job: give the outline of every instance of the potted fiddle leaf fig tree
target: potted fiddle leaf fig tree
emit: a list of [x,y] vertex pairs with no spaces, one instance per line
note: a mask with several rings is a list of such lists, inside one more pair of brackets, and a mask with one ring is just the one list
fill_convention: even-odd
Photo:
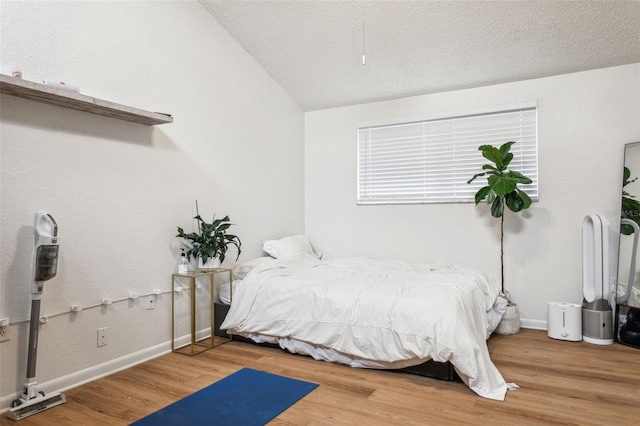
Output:
[[207,223],[198,213],[194,218],[198,223],[198,232],[185,233],[182,227],[177,227],[178,233],[176,236],[184,239],[188,242],[189,248],[186,253],[189,260],[192,257],[199,259],[199,265],[200,269],[205,269],[214,268],[224,261],[228,247],[233,244],[237,249],[237,260],[241,252],[241,241],[238,236],[227,233],[227,231],[232,224],[228,215],[221,219],[217,219],[213,216],[211,223]]
[[505,206],[510,210],[516,213],[529,208],[532,202],[529,196],[517,186],[521,184],[532,184],[531,179],[516,171],[507,169],[513,158],[513,153],[509,152],[515,141],[509,141],[497,148],[490,145],[483,145],[478,148],[482,153],[483,157],[492,162],[482,166],[483,172],[476,174],[466,182],[469,184],[477,178],[487,176],[487,185],[479,189],[475,195],[475,202],[476,206],[484,200],[490,207],[492,217],[500,218],[501,291],[508,301],[507,309],[500,323],[496,329],[497,334],[516,334],[519,330],[520,323],[519,312],[516,304],[512,302],[504,287],[504,220]]

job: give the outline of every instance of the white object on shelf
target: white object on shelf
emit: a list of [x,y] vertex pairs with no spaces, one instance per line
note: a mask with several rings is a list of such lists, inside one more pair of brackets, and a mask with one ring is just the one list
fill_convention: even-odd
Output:
[[549,302],[547,305],[548,337],[561,340],[574,341],[582,341],[582,306],[579,304],[559,302]]
[[1,74],[17,79],[22,79],[22,71],[18,68],[14,66],[10,65],[1,65],[0,68],[0,74]]
[[44,79],[42,84],[60,89],[72,91],[78,93],[79,93],[79,87],[75,85],[70,85],[63,81],[50,80]]
[[187,274],[189,270],[190,265],[186,256],[186,254],[183,247],[181,254],[181,255],[177,269],[179,274]]

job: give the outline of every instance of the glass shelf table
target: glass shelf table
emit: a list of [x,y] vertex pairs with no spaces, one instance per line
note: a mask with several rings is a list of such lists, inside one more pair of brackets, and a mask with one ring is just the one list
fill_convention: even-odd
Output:
[[[216,268],[204,270],[190,271],[186,273],[172,273],[172,351],[188,355],[195,355],[230,341],[230,338],[214,336],[214,329],[216,290],[216,278],[219,274],[221,279],[226,276],[231,284],[232,280],[232,270],[227,268]],[[184,322],[188,322],[189,332],[183,331]]]

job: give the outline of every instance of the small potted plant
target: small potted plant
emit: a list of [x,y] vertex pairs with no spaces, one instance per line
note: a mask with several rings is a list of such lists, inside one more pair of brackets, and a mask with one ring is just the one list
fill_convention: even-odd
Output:
[[177,227],[178,233],[176,236],[184,239],[188,242],[189,248],[186,253],[188,258],[194,257],[198,259],[200,269],[209,269],[217,267],[224,261],[228,247],[233,244],[237,249],[237,260],[241,252],[241,242],[238,236],[227,233],[228,228],[233,225],[230,220],[228,215],[221,219],[216,219],[214,214],[211,223],[207,223],[198,213],[194,218],[198,223],[198,228],[199,232],[187,233],[181,227]]
[[517,213],[530,207],[532,201],[526,193],[517,187],[518,184],[529,184],[533,181],[519,172],[507,169],[514,156],[510,152],[511,146],[516,142],[510,141],[497,148],[490,145],[483,145],[478,148],[482,153],[483,157],[489,160],[494,164],[486,164],[482,166],[483,172],[474,175],[467,183],[469,184],[479,177],[487,175],[487,185],[478,190],[475,196],[476,207],[482,200],[491,206],[491,215],[500,219],[501,269],[501,291],[508,301],[507,310],[496,330],[497,334],[516,334],[519,330],[520,319],[517,305],[511,301],[509,296],[504,287],[504,210],[505,205],[512,211]]

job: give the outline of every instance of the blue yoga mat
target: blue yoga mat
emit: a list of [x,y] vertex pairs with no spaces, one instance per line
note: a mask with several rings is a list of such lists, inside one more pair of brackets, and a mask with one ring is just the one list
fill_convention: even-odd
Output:
[[247,368],[243,368],[235,373],[146,417],[133,423],[134,426],[191,425],[206,425],[263,426],[318,386],[316,384]]

